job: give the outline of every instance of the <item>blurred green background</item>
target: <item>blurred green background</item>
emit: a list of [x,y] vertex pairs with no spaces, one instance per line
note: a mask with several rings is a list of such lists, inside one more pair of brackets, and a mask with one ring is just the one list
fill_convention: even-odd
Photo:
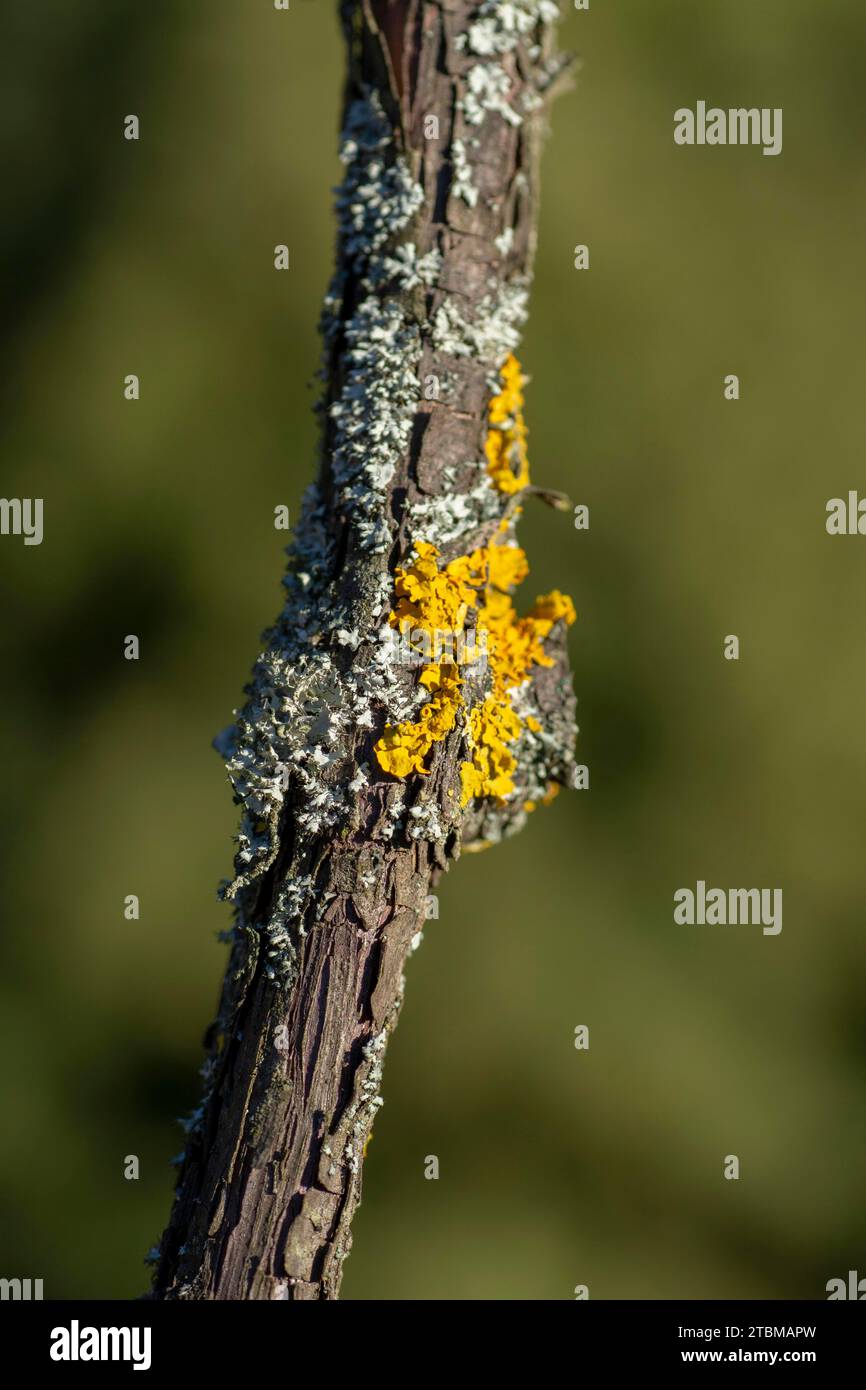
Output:
[[[570,1298],[582,1282],[594,1298],[824,1297],[826,1280],[866,1266],[863,851],[866,798],[863,620],[865,541],[825,535],[825,501],[863,483],[862,355],[866,26],[859,0],[593,1],[588,15],[567,10],[562,40],[584,58],[578,88],[558,101],[546,150],[538,272],[524,349],[534,478],[591,507],[588,534],[543,507],[528,507],[522,532],[534,571],[527,589],[571,591],[580,616],[571,636],[588,791],[561,797],[507,847],[463,859],[440,887],[440,914],[410,965],[406,1005],[391,1051],[343,1293],[349,1298]],[[45,497],[44,545],[1,540],[3,708],[0,1275],[44,1277],[46,1296],[136,1296],[148,1286],[142,1258],[167,1220],[182,1116],[197,1103],[201,1035],[212,1014],[225,955],[214,936],[229,920],[214,891],[230,867],[236,813],[211,737],[231,720],[264,628],[278,612],[283,536],[272,528],[274,505],[296,507],[313,468],[317,314],[333,256],[332,199],[342,55],[332,3],[211,0],[45,0],[6,8],[0,47],[6,369],[2,379],[2,494]],[[784,154],[772,160],[755,148],[677,149],[672,112],[697,103],[784,107]],[[675,927],[672,893],[701,877],[711,884],[784,888],[784,929]],[[141,661],[122,659],[124,634],[140,634]],[[590,244],[590,271],[572,269],[575,243]],[[273,271],[277,242],[290,245],[291,272]],[[722,399],[726,373],[741,376],[740,402]],[[125,114],[140,115],[141,141],[123,140]],[[123,378],[140,374],[141,401],[124,401]],[[740,662],[722,659],[725,634],[740,636]],[[128,893],[141,895],[141,921],[123,919]],[[140,1156],[140,1181],[123,1179],[126,1154]],[[729,1153],[740,1156],[740,1182],[721,1176]],[[579,1023],[591,1028],[588,1054],[572,1046]],[[440,1158],[439,1182],[423,1178],[428,1154]]]

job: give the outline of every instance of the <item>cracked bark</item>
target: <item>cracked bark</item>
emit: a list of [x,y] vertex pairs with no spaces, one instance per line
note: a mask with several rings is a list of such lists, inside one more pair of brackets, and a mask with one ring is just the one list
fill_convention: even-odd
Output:
[[[358,793],[350,824],[305,843],[294,831],[299,789],[291,786],[280,817],[276,858],[252,890],[252,905],[233,943],[218,1016],[207,1037],[211,1083],[200,1123],[190,1137],[155,1278],[154,1297],[165,1299],[336,1299],[361,1189],[362,1152],[374,1118],[383,1050],[400,1012],[405,961],[425,916],[425,901],[447,864],[480,835],[483,811],[472,804],[455,818],[453,792],[465,744],[457,731],[434,747],[430,775],[415,788],[384,775]],[[536,94],[540,106],[515,126],[494,113],[470,129],[460,106],[473,60],[456,43],[480,8],[476,0],[351,0],[340,7],[348,51],[347,102],[362,89],[375,90],[425,198],[411,229],[420,255],[437,246],[443,257],[438,286],[405,292],[406,308],[426,326],[444,299],[458,295],[469,317],[492,285],[529,273],[534,250],[540,122],[563,65],[553,54],[549,28],[537,53],[522,39],[513,51],[495,57],[510,79],[509,102],[519,109],[524,93]],[[323,426],[320,486],[333,503],[330,518],[342,566],[334,576],[335,590],[363,628],[383,565],[391,572],[409,556],[407,502],[469,488],[466,460],[483,457],[490,370],[483,362],[437,353],[427,334],[418,375],[447,373],[452,385],[447,401],[419,401],[409,448],[389,486],[393,544],[389,554],[371,555],[360,547],[336,500],[329,465],[330,425]],[[298,975],[289,985],[265,976],[259,928],[271,916],[278,887],[288,874],[311,873],[323,911],[297,942]],[[559,781],[570,778],[574,712],[563,632],[556,630],[545,644],[556,665],[534,672],[534,696],[560,748]],[[381,830],[398,795],[439,803],[451,827],[443,843],[392,841]],[[473,207],[452,192],[454,138],[478,139],[471,161],[478,199]],[[326,365],[325,403],[337,399],[344,374],[345,342],[337,332]],[[375,766],[372,745],[382,729],[355,731],[353,755]],[[344,292],[344,319],[362,291],[350,278]],[[496,529],[496,520],[479,528],[470,544],[486,544]],[[438,138],[425,138],[425,118],[438,117]],[[502,831],[515,813],[501,809]],[[505,251],[501,233],[513,231]]]

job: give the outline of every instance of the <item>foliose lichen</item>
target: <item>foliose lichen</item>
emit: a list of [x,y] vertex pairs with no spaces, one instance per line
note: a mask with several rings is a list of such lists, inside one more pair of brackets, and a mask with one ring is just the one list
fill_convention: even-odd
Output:
[[[297,836],[311,839],[348,816],[366,774],[352,757],[352,734],[373,727],[381,705],[409,717],[418,699],[392,679],[391,631],[379,632],[389,589],[386,570],[368,597],[368,626],[361,632],[339,596],[329,511],[336,503],[352,528],[359,550],[381,554],[391,541],[386,502],[395,467],[406,450],[420,391],[417,369],[421,351],[421,331],[390,292],[435,284],[441,263],[437,248],[420,255],[407,231],[424,195],[396,150],[377,95],[368,91],[349,104],[341,148],[346,174],[336,197],[340,268],[325,299],[321,327],[326,356],[341,338],[341,387],[324,420],[335,497],[326,498],[318,484],[307,490],[285,581],[286,603],[256,662],[243,709],[216,742],[242,810],[233,878],[222,894],[237,905],[235,933],[249,917],[257,884],[275,860],[280,813],[288,795],[293,798]],[[327,905],[316,900],[310,875],[299,874],[280,883],[263,933],[266,971],[275,980],[290,981],[304,925]],[[366,643],[366,659],[356,665],[345,658]],[[351,279],[354,305],[349,312],[343,299]]]
[[[542,26],[552,23],[559,15],[558,5],[551,0],[483,0],[474,19],[465,33],[458,38],[458,48],[475,56],[495,60],[475,64],[467,73],[467,91],[461,105],[466,121],[473,126],[481,125],[488,113],[495,113],[512,126],[520,126],[524,113],[535,108],[535,93],[524,93],[523,114],[510,101],[511,81],[501,62],[503,56],[514,51],[522,40],[534,40]],[[533,41],[530,45],[530,57],[537,57],[539,44]]]

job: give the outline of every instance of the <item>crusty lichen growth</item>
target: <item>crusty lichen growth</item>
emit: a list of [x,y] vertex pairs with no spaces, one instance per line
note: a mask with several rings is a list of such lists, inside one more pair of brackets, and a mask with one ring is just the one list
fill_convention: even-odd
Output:
[[[410,228],[424,197],[404,156],[398,153],[378,96],[371,90],[349,103],[340,154],[347,171],[336,200],[339,229],[339,267],[325,301],[321,325],[326,357],[339,340],[343,367],[339,395],[321,407],[329,457],[331,496],[318,484],[309,487],[290,555],[284,611],[268,634],[247,689],[247,703],[217,742],[242,811],[234,878],[222,891],[237,907],[236,937],[251,917],[260,882],[277,855],[280,814],[291,799],[299,862],[320,833],[347,821],[368,777],[354,750],[357,738],[375,725],[380,707],[399,718],[411,715],[417,702],[392,676],[391,633],[381,629],[390,589],[383,560],[375,580],[367,579],[360,624],[357,604],[347,605],[341,589],[332,518],[335,509],[347,517],[359,552],[382,557],[393,537],[388,520],[389,485],[409,443],[420,387],[417,373],[422,331],[399,295],[436,282],[440,258],[436,247],[419,256]],[[268,920],[262,927],[267,972],[276,982],[289,983],[295,973],[298,941],[328,904],[316,899],[310,874],[300,871],[282,879]],[[351,283],[351,306],[344,300]]]
[[471,652],[483,650],[489,670],[489,692],[482,701],[467,711],[459,665],[451,654],[423,665],[418,684],[431,694],[418,719],[388,726],[374,749],[382,769],[398,777],[429,773],[428,756],[434,744],[444,739],[454,728],[461,713],[469,755],[460,768],[463,806],[472,798],[494,797],[502,802],[514,793],[516,760],[511,748],[525,727],[535,734],[543,729],[537,716],[517,714],[512,694],[528,687],[533,665],[553,666],[542,645],[556,622],[574,623],[575,613],[571,600],[557,591],[538,598],[528,614],[519,618],[509,595],[529,572],[524,550],[497,538],[497,542],[438,568],[438,549],[426,542],[416,542],[414,562],[397,572],[395,587],[397,601],[389,621],[412,641],[422,632],[437,642],[444,634],[463,633],[470,614],[475,624]]
[[[500,805],[515,795],[516,746],[524,729],[537,736],[544,732],[538,715],[526,709],[519,713],[515,696],[528,693],[533,666],[554,666],[543,645],[556,623],[572,624],[576,618],[572,601],[558,591],[538,598],[528,615],[518,616],[510,595],[529,573],[525,552],[511,539],[514,516],[503,518],[493,542],[440,566],[438,547],[426,541],[415,541],[412,563],[396,570],[395,604],[388,621],[407,639],[411,648],[437,652],[445,636],[451,639],[449,652],[425,663],[417,681],[430,695],[417,718],[388,725],[374,749],[381,768],[395,776],[428,775],[430,750],[461,724],[468,754],[460,766],[461,806],[474,799],[494,798]],[[501,367],[499,385],[489,404],[486,452],[491,485],[511,496],[525,489],[529,480],[520,364],[510,353]],[[475,658],[481,645],[487,672],[479,700],[468,704],[452,639],[464,635],[471,619],[473,636],[469,648]],[[533,810],[536,803],[530,796],[523,801],[524,810]]]
[[[534,735],[542,734],[543,726],[537,715],[527,712],[521,717],[513,697],[520,690],[528,690],[533,665],[552,667],[555,661],[545,652],[543,644],[557,622],[563,621],[567,626],[576,621],[572,600],[556,591],[538,598],[526,617],[518,616],[502,579],[491,578],[485,590],[485,602],[478,615],[479,630],[487,632],[493,688],[482,704],[471,711],[469,722],[470,759],[461,765],[462,801],[464,805],[472,798],[493,797],[503,802],[514,794],[517,757],[514,747],[524,728]],[[491,574],[497,575],[497,547],[491,550]],[[523,552],[515,547],[518,558],[524,560]]]
[[512,352],[507,358],[501,369],[501,386],[490,401],[488,417],[489,429],[485,445],[487,464],[492,481],[499,491],[509,494],[515,494],[524,490],[529,483],[529,466],[527,454],[527,432],[523,415],[524,399],[522,389],[524,382],[519,363]]

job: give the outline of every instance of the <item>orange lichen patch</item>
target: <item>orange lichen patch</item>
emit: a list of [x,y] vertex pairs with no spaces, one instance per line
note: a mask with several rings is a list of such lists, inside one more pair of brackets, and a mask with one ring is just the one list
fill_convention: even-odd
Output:
[[455,663],[445,661],[425,667],[419,681],[433,693],[432,698],[423,708],[418,722],[405,722],[395,726],[388,726],[374,748],[382,769],[399,777],[405,777],[414,771],[425,775],[430,771],[425,765],[425,760],[435,742],[444,738],[455,725],[458,708],[462,702],[460,691],[461,682]]
[[499,491],[512,495],[522,491],[529,483],[529,467],[527,453],[527,431],[523,416],[524,400],[522,390],[524,382],[519,363],[513,354],[509,354],[500,371],[501,389],[490,401],[488,412],[488,432],[485,444],[485,452],[489,473],[494,484]]
[[[388,621],[402,632],[413,647],[437,654],[441,638],[462,633],[469,610],[475,607],[487,567],[486,551],[478,550],[438,568],[438,548],[426,542],[416,542],[411,563],[398,569],[395,576],[396,603]],[[410,772],[429,773],[426,760],[434,742],[443,739],[454,726],[462,698],[458,667],[451,655],[427,663],[418,680],[433,698],[423,707],[419,719],[388,727],[374,748],[381,767],[396,776],[405,778]]]
[[391,625],[402,630],[422,629],[430,633],[462,632],[468,610],[476,602],[478,587],[483,581],[486,552],[479,550],[451,562],[440,570],[437,564],[438,549],[428,542],[417,542],[414,548],[416,557],[408,567],[398,569],[395,578],[396,605],[390,617]]
[[513,773],[516,768],[516,760],[507,745],[519,738],[521,722],[508,701],[502,701],[495,695],[489,695],[482,704],[471,712],[469,722],[470,744],[472,752],[471,760],[463,763],[460,769],[463,805],[473,798],[488,796],[504,799],[514,790]]
[[[477,632],[485,637],[492,688],[482,703],[468,713],[467,731],[471,755],[460,767],[463,806],[474,798],[492,797],[504,801],[515,789],[516,758],[510,748],[525,726],[537,734],[542,726],[532,715],[522,721],[511,705],[511,693],[530,678],[533,665],[553,665],[542,644],[557,620],[575,621],[572,601],[557,591],[538,598],[528,616],[519,617],[508,590],[521,583],[529,571],[524,551],[517,546],[497,542],[438,568],[436,547],[424,542],[416,544],[413,563],[398,570],[395,581],[396,603],[389,620],[394,627],[430,633],[461,630],[471,609],[475,613]],[[432,696],[416,720],[388,727],[374,748],[381,767],[397,777],[430,772],[425,762],[434,742],[443,739],[454,727],[464,699],[458,665],[450,658],[426,664],[418,681]]]
[[520,584],[528,575],[529,568],[525,553],[521,548],[515,545],[500,544],[490,546],[487,551],[487,565],[486,580],[488,589],[496,590],[503,594]]
[[[514,791],[513,773],[517,763],[507,745],[519,738],[523,723],[511,708],[510,694],[529,678],[533,665],[552,666],[553,660],[544,651],[542,642],[559,616],[571,624],[575,619],[573,604],[557,591],[539,598],[528,615],[519,618],[510,596],[487,584],[484,604],[478,615],[479,630],[486,632],[493,691],[470,718],[471,761],[462,765],[461,772],[464,805],[473,797],[492,796],[502,800]],[[528,716],[524,722],[535,733],[542,727],[534,717]],[[526,572],[524,552],[519,551],[521,578]],[[491,563],[491,572],[502,562],[498,558]]]
[[576,614],[571,598],[554,589],[550,594],[538,597],[531,611],[533,617],[539,625],[547,622],[548,626],[544,636],[548,633],[556,621],[564,618],[568,626],[576,620]]

